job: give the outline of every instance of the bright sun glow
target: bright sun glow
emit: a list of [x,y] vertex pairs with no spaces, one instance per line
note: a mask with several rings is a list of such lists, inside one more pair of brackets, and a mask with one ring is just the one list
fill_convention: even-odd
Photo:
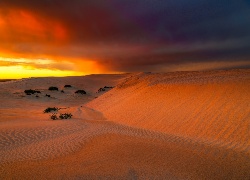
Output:
[[53,60],[45,59],[37,59],[34,63],[34,60],[23,58],[12,58],[0,57],[0,63],[1,61],[4,62],[8,62],[23,63],[28,63],[43,64],[48,64],[53,63]]
[[[21,58],[10,58],[0,57],[0,79],[16,79],[32,77],[37,77],[58,76],[69,76],[84,75],[84,73],[78,71],[74,71],[74,64],[69,62],[61,61],[63,62],[58,62],[48,59],[36,59],[36,60]],[[60,68],[64,68],[61,71]]]
[[32,77],[38,77],[57,76],[72,76],[83,75],[83,73],[76,72],[72,71],[51,70],[47,69],[28,69],[22,66],[7,66],[1,67],[0,65],[0,79],[16,79]]
[[2,56],[0,59],[0,79],[16,79],[32,77],[42,77],[55,76],[59,77],[66,76],[78,76],[90,74],[98,74],[103,71],[102,67],[98,66],[95,61],[84,59],[76,59],[54,58],[50,59],[38,58],[34,59],[22,58],[11,58]]

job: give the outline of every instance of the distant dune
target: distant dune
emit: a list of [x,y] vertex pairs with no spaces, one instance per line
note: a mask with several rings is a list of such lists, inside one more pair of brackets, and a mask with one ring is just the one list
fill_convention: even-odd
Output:
[[14,79],[0,79],[0,82],[4,82],[16,80]]
[[[0,179],[250,179],[250,90],[250,70],[232,70],[197,72],[151,73],[141,73],[117,75],[93,75],[81,77],[49,78],[32,78],[0,83]],[[51,120],[48,114],[42,113],[46,107],[61,107],[63,112],[71,112],[74,117],[69,120]],[[38,96],[25,94],[24,89],[36,89],[42,92]],[[74,94],[77,89],[84,89],[88,94]],[[48,91],[49,85],[58,87],[59,91]],[[106,90],[98,92],[102,87]],[[69,84],[73,87],[63,87]],[[104,86],[113,87],[105,89]],[[45,95],[50,93],[51,97]]]

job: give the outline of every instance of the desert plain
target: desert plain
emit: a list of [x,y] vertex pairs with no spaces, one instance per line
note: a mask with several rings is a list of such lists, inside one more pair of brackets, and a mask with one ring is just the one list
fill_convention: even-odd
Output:
[[[242,179],[250,179],[250,69],[236,69],[234,70],[218,70],[198,72],[141,73],[92,75],[77,77],[60,77],[30,78],[0,82],[0,179]],[[49,117],[53,114],[42,112],[49,107],[61,108],[58,113],[69,113],[73,115],[71,119],[53,120]],[[33,89],[42,92],[28,95],[23,91]],[[59,87],[59,91],[48,91],[49,86]],[[76,94],[75,92],[80,89],[85,90],[87,94]],[[69,84],[73,87],[63,87]],[[98,92],[99,88],[106,90]],[[114,88],[104,88],[106,86]]]

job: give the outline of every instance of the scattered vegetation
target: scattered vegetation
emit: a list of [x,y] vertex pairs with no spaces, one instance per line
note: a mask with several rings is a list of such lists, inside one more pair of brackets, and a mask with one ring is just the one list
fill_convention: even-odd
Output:
[[58,118],[56,114],[53,114],[49,117],[53,120],[57,120]]
[[60,108],[53,107],[49,107],[45,109],[44,112],[44,113],[48,113],[58,111],[59,109]]
[[71,113],[67,113],[61,114],[60,113],[59,118],[56,113],[53,114],[49,117],[53,120],[64,119],[71,119],[73,115]]
[[50,86],[48,90],[53,91],[58,91],[58,88],[56,87],[51,86],[51,88]]
[[86,94],[86,91],[82,90],[78,90],[74,93],[79,94]]
[[105,88],[99,88],[98,93],[103,91],[107,91],[106,90]]
[[47,94],[44,96],[48,97],[52,97],[50,95]]
[[61,119],[71,119],[73,115],[70,113],[60,113],[59,117],[57,114],[60,109],[67,109],[65,108],[49,107],[47,108],[42,112],[47,113],[51,113],[51,112],[54,114],[50,115],[50,119],[54,120]]
[[64,93],[63,89],[62,91],[61,89],[61,93]]
[[106,86],[103,88],[114,88],[111,86]]
[[69,85],[66,85],[63,87],[67,88],[71,88],[73,86]]
[[59,117],[61,119],[71,119],[72,116],[74,116],[70,113],[63,113],[65,114],[60,114]]
[[40,91],[29,89],[30,90],[26,90],[23,92],[27,94],[25,95],[29,95],[37,93],[42,93]]
[[110,89],[114,87],[108,86],[104,86],[104,88],[99,88],[98,93],[105,91],[107,90],[105,89]]

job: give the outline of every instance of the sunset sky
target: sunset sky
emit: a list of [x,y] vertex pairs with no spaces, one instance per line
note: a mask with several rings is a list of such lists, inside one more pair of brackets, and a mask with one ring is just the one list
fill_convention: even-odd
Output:
[[250,0],[72,0],[68,1],[58,0],[0,0],[0,79],[46,76],[67,76],[100,73],[114,73],[148,71],[159,72],[191,70],[228,69],[233,68],[250,68]]

